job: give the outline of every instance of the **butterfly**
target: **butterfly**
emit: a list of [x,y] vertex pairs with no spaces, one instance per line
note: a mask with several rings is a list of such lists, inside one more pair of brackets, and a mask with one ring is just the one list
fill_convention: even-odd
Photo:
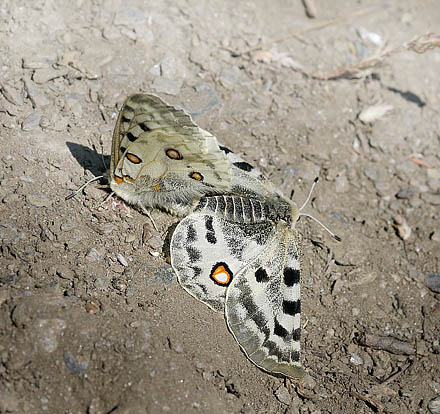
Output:
[[244,352],[253,363],[267,372],[297,378],[303,375],[300,356],[301,309],[300,292],[300,260],[299,235],[295,229],[295,224],[302,212],[291,200],[282,195],[263,174],[232,151],[221,145],[213,135],[197,126],[186,112],[169,105],[157,96],[146,94],[136,94],[127,98],[120,111],[113,134],[110,174],[110,187],[120,198],[143,209],[158,208],[183,218],[175,229],[170,242],[171,263],[181,285],[193,296],[214,310],[223,312],[229,329]]

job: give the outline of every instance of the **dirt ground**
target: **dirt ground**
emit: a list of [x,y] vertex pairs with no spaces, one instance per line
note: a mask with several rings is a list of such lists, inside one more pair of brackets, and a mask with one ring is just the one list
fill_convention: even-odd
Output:
[[[409,413],[440,413],[440,112],[440,48],[418,54],[408,51],[391,55],[378,67],[335,79],[318,79],[307,74],[328,74],[375,54],[381,46],[397,47],[419,35],[440,29],[440,5],[434,0],[334,1],[315,0],[316,18],[308,18],[302,1],[206,1],[2,0],[0,7],[0,183],[0,262],[0,413],[132,414],[143,413]],[[319,226],[304,218],[297,225],[303,235],[303,364],[308,374],[300,383],[292,383],[260,371],[243,354],[227,328],[224,318],[193,298],[180,287],[167,260],[165,239],[178,219],[154,210],[158,233],[146,216],[115,199],[102,203],[109,192],[104,181],[92,184],[70,201],[64,198],[92,177],[101,174],[109,160],[111,134],[117,113],[127,94],[150,91],[190,111],[197,123],[266,173],[288,196],[294,188],[296,202],[302,203],[316,174],[322,178],[307,209],[344,239],[338,244]],[[298,37],[280,41],[283,36],[303,31]],[[247,50],[267,42],[259,51]]]

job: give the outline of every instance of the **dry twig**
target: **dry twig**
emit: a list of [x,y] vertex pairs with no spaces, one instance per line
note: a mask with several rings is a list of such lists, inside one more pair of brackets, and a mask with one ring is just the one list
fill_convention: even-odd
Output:
[[399,53],[406,51],[410,51],[421,54],[429,50],[440,46],[440,35],[429,33],[415,38],[412,40],[392,49],[378,51],[373,55],[360,61],[356,64],[342,67],[331,73],[310,73],[303,71],[304,74],[314,79],[329,80],[343,78],[355,78],[360,76],[364,71],[378,66],[383,63],[385,59]]

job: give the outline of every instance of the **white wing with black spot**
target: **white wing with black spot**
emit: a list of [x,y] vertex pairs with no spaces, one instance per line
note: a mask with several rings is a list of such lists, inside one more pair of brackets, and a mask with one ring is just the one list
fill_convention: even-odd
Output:
[[224,307],[226,290],[236,275],[245,265],[262,251],[274,228],[270,222],[248,223],[235,223],[212,214],[200,213],[193,213],[184,218],[177,226],[173,234],[171,242],[171,263],[178,277],[180,284],[192,295],[216,311],[223,311]]
[[171,262],[181,285],[193,296],[215,310],[224,311],[228,326],[239,344],[251,361],[264,370],[292,377],[302,377],[300,357],[300,267],[294,231],[283,221],[275,223],[267,218],[267,214],[271,214],[260,200],[229,196],[204,197],[196,210],[181,221],[176,228],[171,241]]
[[300,265],[295,234],[285,223],[279,222],[263,250],[240,271],[235,276],[226,293],[225,312],[228,326],[236,339],[250,360],[263,369],[269,372],[296,378],[303,376],[300,359],[300,334],[301,330],[300,321],[301,304],[300,297]]

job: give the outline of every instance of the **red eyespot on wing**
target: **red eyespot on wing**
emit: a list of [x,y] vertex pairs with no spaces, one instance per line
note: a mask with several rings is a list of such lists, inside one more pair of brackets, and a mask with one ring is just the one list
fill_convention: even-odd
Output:
[[193,172],[189,174],[189,177],[195,180],[199,181],[203,181],[204,179],[203,175],[201,173],[197,172]]
[[215,284],[222,286],[227,286],[231,283],[233,275],[232,271],[229,268],[227,264],[223,262],[218,262],[220,263],[215,264],[212,269],[210,274],[210,278],[214,281]]
[[171,159],[175,160],[179,160],[183,159],[183,158],[179,151],[175,149],[171,148],[165,151],[166,155]]
[[139,157],[132,153],[127,153],[126,156],[126,158],[130,161],[135,164],[140,164],[142,161]]

